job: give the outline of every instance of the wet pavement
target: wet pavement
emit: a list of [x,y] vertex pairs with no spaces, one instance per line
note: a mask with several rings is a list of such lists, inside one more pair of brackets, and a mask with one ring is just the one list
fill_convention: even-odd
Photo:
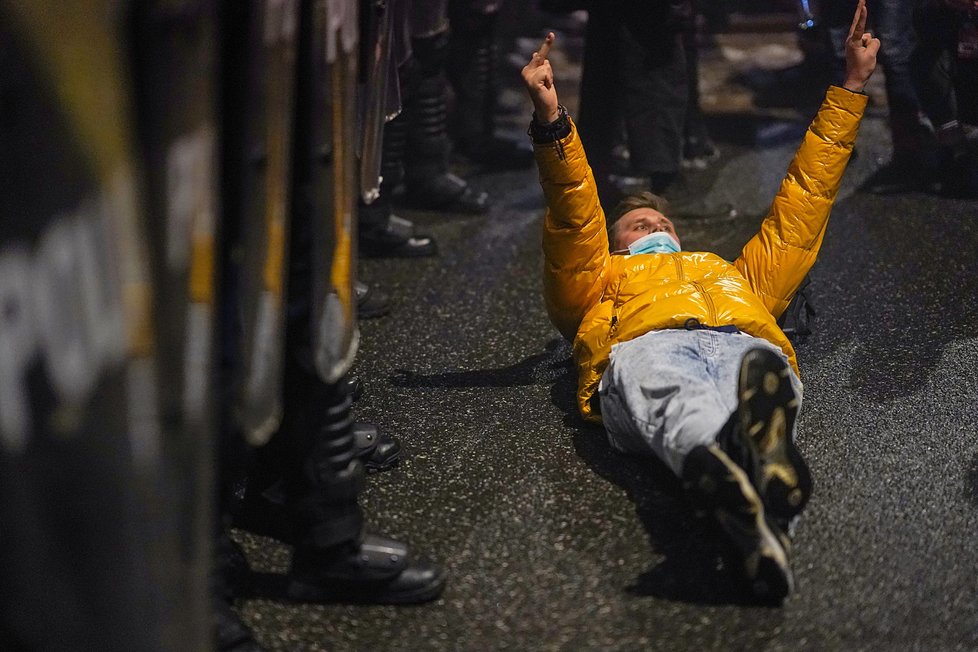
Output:
[[[495,203],[488,218],[404,212],[438,239],[442,255],[430,260],[362,260],[361,278],[393,295],[393,315],[361,324],[362,346],[354,370],[367,384],[356,417],[377,422],[401,439],[406,454],[397,469],[370,477],[362,502],[376,530],[403,539],[450,570],[450,581],[441,600],[418,607],[295,605],[268,598],[239,602],[240,613],[272,650],[739,650],[970,650],[978,648],[978,557],[973,546],[978,529],[978,263],[978,204],[916,194],[880,198],[857,190],[888,156],[889,142],[877,82],[870,91],[878,101],[866,119],[813,276],[812,297],[818,312],[814,334],[797,349],[806,391],[798,438],[815,474],[816,492],[796,532],[793,560],[797,589],[781,609],[752,605],[726,567],[710,525],[693,518],[668,470],[653,461],[623,457],[610,450],[600,428],[585,425],[576,412],[569,347],[548,322],[541,297],[540,230],[544,203],[534,170],[476,175],[471,181],[491,192]],[[791,34],[722,37],[720,47],[704,57],[704,105],[723,158],[695,178],[712,199],[735,203],[740,217],[724,224],[677,224],[685,245],[733,257],[759,224],[812,113],[808,108],[757,108],[743,80],[798,61]],[[271,540],[238,532],[254,568],[283,573],[289,549]],[[573,111],[573,71],[558,80],[558,91]]]

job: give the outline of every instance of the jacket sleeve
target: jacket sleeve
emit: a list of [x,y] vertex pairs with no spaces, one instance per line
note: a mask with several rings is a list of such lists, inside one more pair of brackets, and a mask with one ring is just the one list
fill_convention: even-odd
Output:
[[836,196],[856,138],[868,97],[836,86],[831,86],[790,165],[771,207],[758,232],[745,246],[734,264],[747,280],[754,292],[776,318],[781,315],[814,263],[823,239],[832,205]]
[[587,311],[600,301],[604,286],[604,277],[610,254],[604,214],[599,202],[596,187],[575,125],[571,124],[571,133],[561,140],[545,144],[535,144],[534,149],[547,206],[543,229],[544,273],[544,292],[547,310],[553,324],[569,340],[573,339]]

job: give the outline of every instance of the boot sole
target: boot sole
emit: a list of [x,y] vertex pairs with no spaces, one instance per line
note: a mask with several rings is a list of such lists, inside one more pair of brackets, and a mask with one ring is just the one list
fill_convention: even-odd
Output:
[[384,584],[379,584],[374,587],[365,586],[361,584],[338,581],[331,582],[328,587],[318,584],[312,584],[293,579],[289,581],[285,594],[292,602],[309,603],[379,604],[405,605],[429,602],[440,596],[444,589],[447,576],[442,572],[430,583],[412,590],[394,593],[386,592]]
[[366,470],[371,473],[388,471],[398,466],[400,459],[400,454],[399,454],[384,460],[376,461],[368,458],[363,461],[364,466]]
[[790,368],[777,354],[766,349],[757,349],[747,353],[740,369],[738,415],[743,436],[750,452],[749,474],[770,515],[784,519],[792,519],[803,510],[812,492],[812,480],[809,468],[791,437],[798,412],[799,402],[790,381]]
[[743,563],[743,573],[752,594],[765,602],[780,603],[793,591],[793,579],[787,555],[789,544],[787,540],[777,535],[778,530],[767,518],[761,500],[745,472],[717,447],[712,446],[707,449],[712,459],[707,459],[704,452],[698,464],[700,468],[692,470],[691,477],[684,473],[685,488],[701,507],[711,512]]

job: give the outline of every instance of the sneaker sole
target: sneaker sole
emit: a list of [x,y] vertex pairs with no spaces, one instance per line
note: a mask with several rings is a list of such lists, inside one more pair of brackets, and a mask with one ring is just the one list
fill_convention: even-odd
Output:
[[745,472],[716,446],[710,446],[702,456],[692,476],[684,478],[687,491],[703,507],[711,512],[743,562],[743,573],[753,595],[765,601],[780,603],[793,591],[793,579],[787,554],[790,544],[767,519],[761,500]]
[[790,381],[790,368],[775,352],[765,349],[756,349],[747,353],[741,367],[738,388],[739,405],[738,414],[742,433],[750,451],[749,474],[770,515],[785,519],[791,519],[803,510],[812,492],[812,477],[808,466],[791,437],[798,412],[799,402]]

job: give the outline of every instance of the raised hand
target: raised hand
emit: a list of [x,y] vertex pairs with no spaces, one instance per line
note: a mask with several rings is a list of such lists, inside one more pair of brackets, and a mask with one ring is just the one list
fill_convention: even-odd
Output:
[[537,121],[541,123],[551,123],[559,117],[559,107],[552,68],[547,58],[555,37],[554,33],[550,32],[538,51],[533,53],[530,61],[522,70],[522,77],[534,106]]
[[846,75],[843,87],[856,92],[861,92],[876,68],[877,56],[881,44],[879,39],[873,37],[871,33],[865,31],[867,18],[867,12],[865,0],[860,0],[855,13],[852,24],[845,43]]

